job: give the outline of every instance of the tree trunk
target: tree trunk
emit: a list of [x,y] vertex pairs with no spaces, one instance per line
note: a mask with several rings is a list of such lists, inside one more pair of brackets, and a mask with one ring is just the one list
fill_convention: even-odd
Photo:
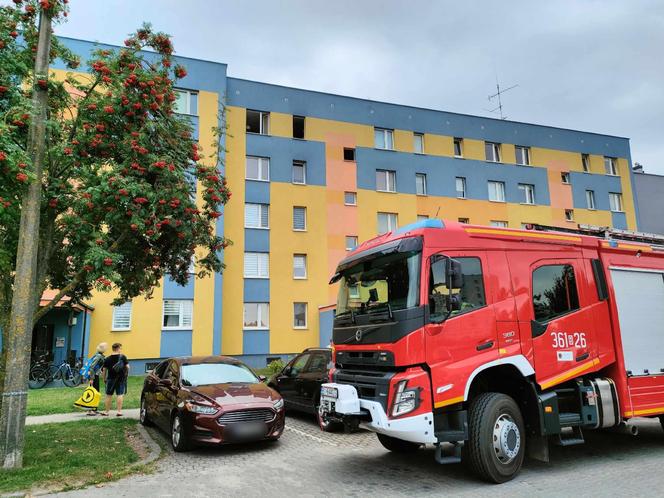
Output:
[[[8,340],[5,346],[7,353],[6,367],[0,417],[0,457],[4,468],[17,468],[22,467],[29,367],[35,301],[33,295],[36,281],[38,246],[40,230],[40,212],[43,169],[45,152],[46,126],[48,99],[48,90],[34,83],[32,101],[33,106],[28,141],[28,150],[31,161],[30,169],[34,176],[22,201],[22,205],[14,285],[8,331]],[[50,46],[52,33],[50,16],[43,10],[39,22],[39,38],[35,63],[34,78],[47,80],[48,76]]]

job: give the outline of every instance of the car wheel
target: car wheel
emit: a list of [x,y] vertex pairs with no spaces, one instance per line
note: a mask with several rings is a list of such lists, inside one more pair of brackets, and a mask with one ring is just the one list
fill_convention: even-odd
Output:
[[139,419],[140,423],[144,426],[151,426],[153,425],[150,419],[149,418],[147,411],[147,404],[144,396],[142,396],[141,399],[139,415]]
[[467,446],[467,452],[472,469],[482,479],[490,482],[501,483],[511,480],[520,470],[524,459],[525,451],[525,432],[523,420],[519,407],[511,397],[500,393],[483,393],[476,397],[470,404],[469,417],[469,440]]
[[190,447],[187,435],[183,424],[181,415],[175,414],[172,419],[171,428],[171,443],[173,448],[176,452],[180,452],[187,451]]
[[378,438],[383,447],[392,452],[399,453],[411,453],[417,450],[421,447],[422,444],[403,440],[389,436],[383,434],[377,433]]
[[340,430],[343,425],[335,421],[330,420],[327,416],[324,416],[321,412],[319,403],[315,408],[317,421],[322,431],[327,432],[336,432]]

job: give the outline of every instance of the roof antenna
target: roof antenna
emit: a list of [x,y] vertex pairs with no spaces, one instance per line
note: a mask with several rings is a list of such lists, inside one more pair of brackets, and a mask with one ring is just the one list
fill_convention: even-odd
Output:
[[438,218],[438,216],[440,209],[440,205],[439,205],[435,214],[434,218]]
[[519,86],[518,84],[509,87],[501,90],[500,85],[498,81],[497,74],[496,77],[496,86],[497,92],[494,94],[488,96],[488,100],[493,103],[493,99],[497,99],[498,106],[493,109],[484,109],[490,112],[495,113],[497,110],[499,113],[501,121],[507,119],[507,116],[503,114],[503,107],[501,97],[501,95]]

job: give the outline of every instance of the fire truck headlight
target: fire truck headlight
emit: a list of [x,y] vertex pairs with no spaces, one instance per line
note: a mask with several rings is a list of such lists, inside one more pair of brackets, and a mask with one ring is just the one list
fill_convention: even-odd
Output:
[[406,414],[415,410],[419,403],[419,389],[405,389],[407,381],[401,381],[398,386],[392,409],[392,416],[394,417]]

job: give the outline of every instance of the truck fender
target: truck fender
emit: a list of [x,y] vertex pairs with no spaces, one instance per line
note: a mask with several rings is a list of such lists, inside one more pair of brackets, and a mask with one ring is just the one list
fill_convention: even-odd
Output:
[[480,372],[493,367],[503,365],[512,365],[517,368],[524,378],[533,375],[535,372],[532,365],[530,363],[523,355],[514,355],[512,356],[504,357],[481,365],[474,370],[470,375],[465,386],[464,397],[464,401],[468,400],[469,391],[474,379]]

